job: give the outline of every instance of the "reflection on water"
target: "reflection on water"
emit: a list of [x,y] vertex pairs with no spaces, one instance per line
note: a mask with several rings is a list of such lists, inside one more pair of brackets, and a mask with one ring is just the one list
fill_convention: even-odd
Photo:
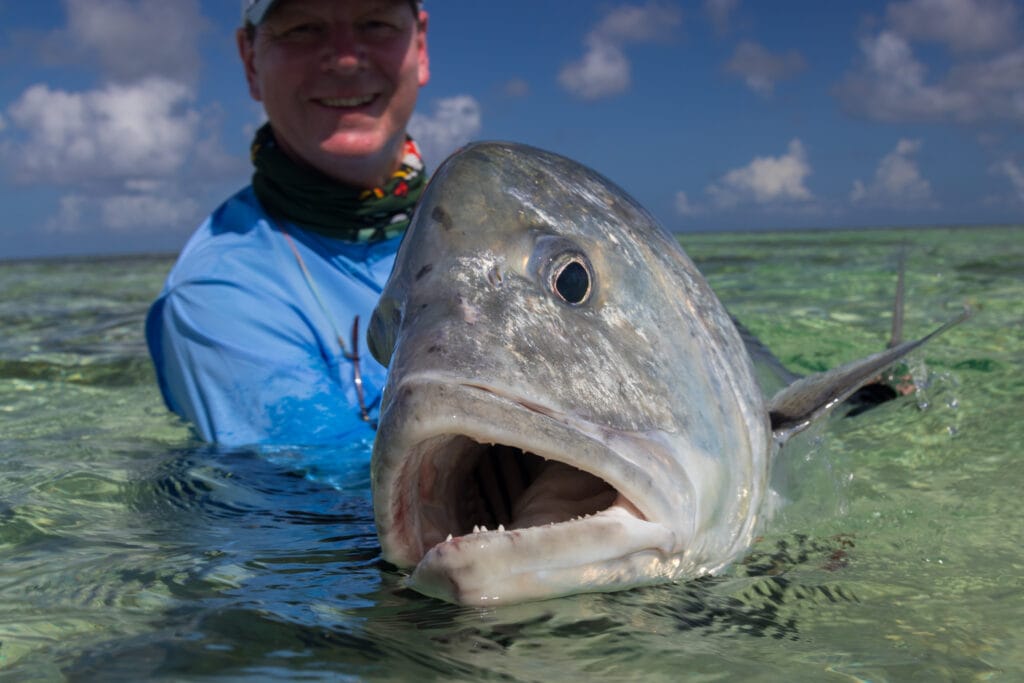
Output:
[[980,310],[975,317],[914,356],[905,368],[917,388],[913,395],[807,435],[777,473],[790,500],[746,559],[721,577],[607,595],[588,595],[499,609],[464,609],[436,602],[403,589],[399,573],[380,562],[369,496],[368,444],[276,452],[222,451],[199,443],[161,405],[142,342],[142,319],[171,259],[0,263],[0,680],[137,680],[141,678],[259,680],[559,679],[927,681],[1024,679],[1024,529],[1021,407],[1024,388],[1024,230],[952,230],[685,236],[683,242],[728,306],[790,366],[806,373],[877,350],[887,340],[896,253],[908,247],[908,335],[922,334],[969,302]]

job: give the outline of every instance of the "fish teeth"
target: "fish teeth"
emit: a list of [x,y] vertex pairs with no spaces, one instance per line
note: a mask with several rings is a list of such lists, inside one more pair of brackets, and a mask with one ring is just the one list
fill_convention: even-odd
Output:
[[505,532],[505,528],[504,528],[503,524],[499,524],[497,531],[502,533]]
[[449,542],[453,540],[453,535],[450,533],[447,535],[446,542]]

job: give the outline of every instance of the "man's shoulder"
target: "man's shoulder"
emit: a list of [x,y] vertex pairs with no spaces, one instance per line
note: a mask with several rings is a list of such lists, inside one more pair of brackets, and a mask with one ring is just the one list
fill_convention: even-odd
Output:
[[267,258],[268,243],[275,239],[268,217],[257,200],[250,186],[241,190],[224,202],[207,217],[184,246],[172,271],[168,284],[217,274],[220,278],[233,268],[245,268],[247,263],[262,261]]
[[312,233],[290,224],[287,233],[265,212],[250,185],[236,193],[211,213],[195,232],[182,250],[166,281],[164,296],[183,286],[219,284],[243,289],[261,295],[308,290],[309,286],[303,274],[307,268],[314,280],[332,283],[331,290],[343,298],[352,296],[349,287],[379,289],[388,277],[401,237],[373,244],[349,242]]
[[251,233],[268,220],[267,214],[258,200],[252,186],[250,185],[241,189],[218,206],[201,226],[200,231],[205,228],[211,237],[223,235],[239,235],[243,236]]
[[236,193],[215,209],[199,227],[182,251],[182,255],[195,248],[210,245],[226,248],[244,245],[260,238],[262,232],[269,228],[270,224],[269,218],[257,199],[251,186],[247,186]]

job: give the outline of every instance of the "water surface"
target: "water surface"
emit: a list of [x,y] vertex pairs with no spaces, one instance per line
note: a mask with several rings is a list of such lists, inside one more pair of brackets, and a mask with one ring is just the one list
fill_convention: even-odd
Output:
[[746,559],[718,578],[605,595],[587,595],[499,609],[459,609],[404,590],[400,573],[380,562],[369,496],[369,444],[270,452],[218,450],[197,441],[161,404],[141,336],[144,314],[171,264],[172,258],[0,262],[0,663],[2,680],[559,680],[584,676],[592,680],[1024,681],[1024,465],[1024,228],[692,235],[681,238],[726,305],[796,371],[813,372],[880,349],[887,342],[898,252],[907,249],[907,333],[921,335],[972,303],[976,316],[914,355],[905,368],[916,391],[855,418],[835,419],[806,437],[780,470],[779,482],[790,499]]

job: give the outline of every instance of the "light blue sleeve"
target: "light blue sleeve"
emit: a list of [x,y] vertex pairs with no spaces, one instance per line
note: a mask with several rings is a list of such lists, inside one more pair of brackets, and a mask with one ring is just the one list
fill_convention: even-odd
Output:
[[[373,437],[372,427],[360,418],[350,363],[333,350],[320,347],[334,341],[316,338],[305,315],[292,304],[236,281],[209,278],[188,280],[171,288],[154,304],[147,322],[147,336],[162,391],[168,406],[194,424],[201,438],[228,446],[254,444],[341,444]],[[368,388],[371,399],[377,398],[373,386]]]
[[203,223],[185,246],[146,320],[146,339],[166,406],[192,423],[201,438],[224,445],[341,446],[373,441],[373,427],[361,418],[351,362],[337,336],[341,333],[348,348],[354,319],[360,319],[361,371],[366,405],[374,421],[387,371],[371,357],[362,338],[397,253],[400,238],[368,245],[327,238],[292,227],[288,238],[266,216],[249,186],[228,200]]

